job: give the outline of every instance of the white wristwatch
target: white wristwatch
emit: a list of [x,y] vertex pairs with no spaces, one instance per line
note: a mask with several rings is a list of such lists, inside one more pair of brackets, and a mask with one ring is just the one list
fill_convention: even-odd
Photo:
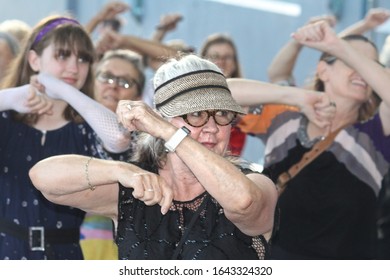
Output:
[[175,152],[175,151],[177,147],[185,137],[191,133],[191,132],[187,127],[183,126],[175,132],[173,136],[164,144],[165,148],[170,152]]

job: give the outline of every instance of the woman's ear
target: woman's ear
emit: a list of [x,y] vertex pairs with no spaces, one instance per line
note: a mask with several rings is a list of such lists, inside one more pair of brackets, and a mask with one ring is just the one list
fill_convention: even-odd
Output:
[[329,76],[329,64],[324,61],[319,61],[319,63],[317,65],[317,74],[319,79],[324,82],[328,80]]
[[34,50],[30,50],[28,54],[28,62],[30,66],[35,72],[39,72],[40,68],[40,59],[36,52]]

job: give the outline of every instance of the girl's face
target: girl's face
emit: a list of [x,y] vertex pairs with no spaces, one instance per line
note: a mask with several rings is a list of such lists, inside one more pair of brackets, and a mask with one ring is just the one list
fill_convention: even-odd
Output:
[[88,74],[90,70],[90,64],[89,60],[72,52],[68,49],[56,49],[54,44],[50,44],[46,49],[44,49],[41,56],[39,56],[32,50],[29,54],[29,61],[31,66],[34,71],[39,72],[44,72],[49,74],[67,83],[80,90],[83,86],[86,80]]
[[99,66],[95,80],[95,89],[94,91],[96,100],[111,110],[115,112],[118,102],[123,99],[130,100],[139,100],[140,96],[138,92],[139,77],[137,69],[129,62],[120,58],[111,58],[103,62],[103,64]]
[[206,54],[205,57],[217,65],[222,71],[227,78],[231,77],[233,73],[236,69],[235,58],[235,54],[234,50],[229,44],[225,43],[215,43],[217,44],[212,44],[208,49]]
[[[324,81],[326,90],[330,90],[333,94],[347,98],[355,101],[359,103],[363,103],[367,101],[372,94],[372,89],[367,83],[361,76],[361,75],[348,65],[342,61],[338,59],[331,65],[327,65],[327,79],[328,80]],[[362,41],[355,40],[347,42],[350,44],[362,54],[374,60],[378,60],[378,56],[377,52],[373,46],[370,43]]]

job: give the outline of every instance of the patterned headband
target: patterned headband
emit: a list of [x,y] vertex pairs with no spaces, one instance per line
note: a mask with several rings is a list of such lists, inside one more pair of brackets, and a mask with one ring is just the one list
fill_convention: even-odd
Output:
[[50,23],[43,27],[36,37],[33,43],[33,46],[37,44],[45,35],[56,27],[61,24],[68,23],[70,23],[80,25],[79,22],[73,19],[62,17],[56,19],[51,21]]

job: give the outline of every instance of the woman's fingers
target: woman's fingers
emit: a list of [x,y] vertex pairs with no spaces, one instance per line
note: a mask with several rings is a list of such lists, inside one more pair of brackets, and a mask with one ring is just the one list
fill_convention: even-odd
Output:
[[173,197],[173,192],[171,187],[167,185],[167,184],[163,178],[156,174],[150,173],[140,173],[132,176],[131,187],[134,189],[132,195],[133,193],[134,198],[138,199],[142,201],[149,206],[157,204],[161,205],[161,213],[166,214],[170,207],[172,203]]

